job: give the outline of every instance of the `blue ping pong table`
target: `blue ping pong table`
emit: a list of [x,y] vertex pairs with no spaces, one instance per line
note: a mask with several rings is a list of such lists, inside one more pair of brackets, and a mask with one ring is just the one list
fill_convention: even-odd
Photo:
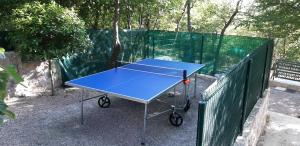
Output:
[[[198,64],[181,62],[169,61],[154,59],[144,59],[134,63],[129,63],[106,71],[86,76],[66,82],[66,85],[77,87],[86,90],[98,91],[102,93],[101,95],[84,99],[82,94],[81,101],[81,122],[83,125],[83,102],[95,98],[99,98],[98,103],[100,107],[105,108],[109,107],[111,103],[108,95],[112,95],[121,98],[138,102],[145,104],[144,117],[144,124],[141,145],[145,144],[146,124],[148,119],[167,112],[172,111],[169,120],[172,125],[179,126],[184,122],[182,116],[175,110],[183,110],[186,112],[190,107],[190,101],[188,91],[189,83],[189,79],[195,73],[195,84],[194,93],[196,96],[196,72],[205,66],[202,64]],[[147,109],[150,102],[158,98],[160,95],[173,88],[175,93],[175,86],[183,82],[184,87],[184,91],[183,95],[186,100],[185,104],[180,107],[171,104],[171,108],[158,114],[148,114]]]

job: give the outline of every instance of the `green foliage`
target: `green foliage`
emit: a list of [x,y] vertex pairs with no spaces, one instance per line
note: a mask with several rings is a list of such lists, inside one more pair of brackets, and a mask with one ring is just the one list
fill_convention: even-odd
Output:
[[300,0],[288,0],[284,1],[274,0],[276,1],[270,0],[256,0],[257,4],[248,14],[247,20],[245,20],[242,24],[256,31],[260,32],[265,36],[272,38],[281,38],[277,42],[275,51],[276,57],[282,57],[291,60],[300,60],[300,55],[299,51],[300,45],[300,38],[299,40],[300,34]]
[[[113,17],[114,11],[113,4],[113,0],[95,0],[91,1],[82,1],[82,3],[77,6],[78,13],[81,18],[85,21],[87,27],[96,29],[99,28],[111,28],[112,26]],[[104,20],[106,21],[101,21]]]
[[276,39],[276,47],[275,54],[276,59],[280,59],[279,58],[292,61],[300,61],[300,38],[297,40],[296,41],[292,39],[292,40],[288,37],[289,38]]
[[[170,1],[166,2],[162,1],[158,4],[158,9],[157,16],[154,18],[158,20],[153,20],[153,22],[158,21],[155,23],[158,23],[156,27],[156,29],[166,30],[170,30],[173,31],[176,29],[177,25],[176,23],[181,16],[183,11],[183,6],[184,8],[185,1],[179,0],[172,0],[174,1]],[[184,21],[183,18],[181,22]]]
[[[153,0],[125,0],[120,2],[120,22],[119,26],[122,28],[135,28],[158,29],[169,29],[176,25],[175,22],[183,4],[182,0],[163,1]],[[87,1],[77,2],[75,8],[78,12],[79,16],[85,21],[87,28],[101,28],[108,29],[112,28],[112,24],[114,11],[114,0],[95,0],[93,1]],[[57,2],[63,5],[64,2]],[[170,19],[173,23],[170,23]],[[104,20],[106,21],[99,21]]]
[[300,31],[299,33],[300,25],[300,1],[298,0],[277,1],[269,0],[258,0],[257,3],[258,4],[255,10],[256,13],[250,15],[250,20],[255,27],[256,29],[269,35],[275,37],[280,38],[284,38],[290,36],[295,36],[297,39],[300,35]]
[[32,0],[0,0],[0,30],[10,30],[12,29],[12,25],[9,24],[11,23],[7,20],[9,20],[14,9],[18,7],[27,2],[34,1]]
[[[120,2],[120,22],[119,26],[122,28],[139,28],[167,30],[175,31],[177,20],[181,17],[184,5],[187,0],[174,0],[170,1],[150,0],[125,0]],[[75,9],[81,19],[85,21],[86,28],[111,29],[112,27],[114,4],[114,0],[95,0],[91,1],[75,0],[61,1],[63,0],[53,0],[63,7]],[[204,32],[210,32],[218,30],[224,24],[223,21],[224,15],[230,14],[230,6],[227,4],[218,4],[207,1],[201,1],[191,0],[192,6],[192,23],[194,30]],[[42,3],[48,3],[52,0],[17,0],[16,2],[8,1],[4,3],[7,11],[10,7],[10,11],[25,3],[25,1],[30,2],[34,1]],[[180,30],[185,31],[187,27],[186,16],[185,14],[181,21]],[[9,17],[12,12],[6,14],[6,16]]]
[[[193,28],[196,30],[194,31],[203,32],[215,32],[220,33],[221,29],[224,27],[225,21],[227,21],[232,13],[233,9],[227,4],[223,4],[225,3],[218,4],[210,2],[197,2],[192,10],[194,12],[192,16]],[[185,23],[185,22],[186,21],[182,22]]]
[[[6,97],[7,93],[6,88],[9,77],[11,77],[16,81],[14,82],[18,83],[22,81],[23,81],[21,77],[17,72],[15,68],[11,65],[9,65],[6,69],[0,65],[0,125],[1,123],[2,125],[4,116],[6,116],[10,118],[15,118],[15,114],[9,110],[8,111],[8,106],[5,104],[4,99]],[[4,55],[4,49],[2,48],[0,48],[0,55]]]
[[74,10],[72,9],[63,8],[54,2],[43,4],[39,2],[33,2],[31,3],[27,3],[18,8],[13,11],[12,17],[12,24],[14,27],[14,32],[10,34],[10,38],[17,49],[20,53],[23,60],[47,60],[53,58],[59,58],[69,53],[74,53],[78,51],[82,51],[92,45],[88,37],[85,29],[84,22],[80,20]]

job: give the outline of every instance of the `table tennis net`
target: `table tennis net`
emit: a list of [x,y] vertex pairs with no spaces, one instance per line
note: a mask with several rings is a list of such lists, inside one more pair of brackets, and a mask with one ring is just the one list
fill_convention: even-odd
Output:
[[171,68],[156,66],[143,64],[133,63],[132,64],[128,64],[120,67],[121,68],[133,70],[138,71],[150,73],[163,75],[170,76],[178,77],[182,78],[183,76],[183,70]]

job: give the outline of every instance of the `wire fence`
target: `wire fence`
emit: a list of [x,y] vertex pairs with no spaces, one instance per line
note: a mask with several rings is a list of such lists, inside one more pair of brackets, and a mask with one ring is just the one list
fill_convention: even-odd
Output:
[[[261,45],[264,41],[263,39],[237,36],[225,36],[220,51],[218,53],[216,47],[218,42],[219,35],[211,33],[204,33],[172,32],[164,31],[124,30],[120,32],[122,50],[118,60],[132,62],[144,58],[160,58],[168,60],[172,60],[197,63],[203,63],[207,66],[200,72],[207,74],[213,74],[213,69],[216,68],[216,73],[224,73],[226,72],[248,54],[255,48]],[[84,52],[79,54],[72,54],[71,56],[67,56],[60,60],[60,64],[63,69],[63,79],[65,81],[79,77],[108,69],[107,66],[108,61],[112,52],[112,35],[110,30],[89,30],[90,37],[94,44],[93,48],[91,48]],[[216,53],[221,54],[216,58]],[[214,64],[217,60],[218,64]]]
[[273,50],[273,41],[269,40],[259,47],[233,67],[233,68],[204,91],[203,95],[199,103],[198,119],[197,146],[218,145],[233,145],[237,136],[242,133],[243,125],[250,113],[259,98],[263,97],[263,93],[268,87],[268,83]]
[[[224,36],[220,50],[218,52],[217,50],[219,35],[214,33],[202,33],[176,32],[164,31],[128,30],[120,30],[120,38],[122,50],[118,60],[132,62],[144,58],[163,58],[163,59],[206,64],[206,67],[200,71],[206,74],[213,74],[218,73],[222,74],[227,72],[236,64],[248,54],[263,43],[265,39],[239,36]],[[62,69],[63,81],[66,81],[86,75],[91,74],[108,69],[107,66],[109,60],[112,52],[112,30],[88,30],[89,37],[93,43],[93,47],[76,54],[68,54],[59,61]],[[7,39],[7,32],[0,32],[0,44],[5,48],[11,48]]]

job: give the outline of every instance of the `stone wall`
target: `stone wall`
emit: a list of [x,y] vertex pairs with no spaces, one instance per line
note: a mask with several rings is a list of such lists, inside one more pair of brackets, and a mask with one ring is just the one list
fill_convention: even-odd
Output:
[[270,89],[267,89],[264,93],[263,98],[260,98],[254,107],[247,119],[244,125],[243,130],[242,136],[238,136],[234,145],[235,146],[256,146],[260,136],[264,131],[267,119],[267,115],[269,100],[270,93]]
[[[5,54],[5,58],[0,60],[0,64],[3,66],[8,66],[6,65],[11,64],[15,66],[18,72],[22,77],[24,80],[21,86],[21,84],[15,85],[12,79],[8,84],[8,98],[14,96],[34,96],[47,95],[51,94],[51,83],[48,65],[49,64],[46,60],[46,62],[34,61],[36,62],[22,62],[19,56],[14,52],[6,52]],[[54,84],[54,88],[56,88],[60,87],[62,82],[61,79],[61,74],[59,66],[57,61],[53,60],[52,62],[51,60],[52,70],[52,77]]]

